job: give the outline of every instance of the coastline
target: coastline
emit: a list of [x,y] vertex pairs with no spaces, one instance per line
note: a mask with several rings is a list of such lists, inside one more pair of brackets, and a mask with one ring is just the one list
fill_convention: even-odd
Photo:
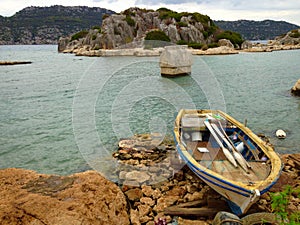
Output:
[[[146,49],[140,48],[116,49],[105,49],[93,50],[89,49],[89,46],[84,46],[80,48],[69,48],[62,51],[62,53],[69,53],[74,54],[77,56],[100,57],[126,56],[148,57],[159,56],[163,50],[163,48]],[[275,51],[296,50],[300,50],[300,44],[296,45],[255,45],[251,47],[242,49],[241,50],[237,50],[233,48],[225,46],[222,46],[214,48],[210,48],[206,50],[196,49],[186,49],[193,55],[227,55],[243,53],[250,53],[271,52]]]
[[[2,197],[2,205],[0,209],[0,224],[16,224],[20,222],[24,224],[62,224],[66,223],[79,224],[143,224],[152,225],[161,217],[169,223],[175,218],[179,224],[210,224],[217,211],[229,211],[219,194],[214,191],[204,183],[185,167],[181,167],[177,170],[171,170],[169,162],[164,163],[164,155],[175,151],[175,146],[168,140],[158,147],[156,151],[150,154],[152,158],[146,159],[137,153],[130,155],[121,149],[129,142],[123,140],[119,144],[119,151],[112,155],[125,163],[120,165],[117,171],[122,182],[116,183],[109,181],[96,171],[87,171],[64,176],[41,174],[29,170],[12,168],[0,170],[0,193]],[[300,153],[295,154],[285,154],[281,156],[285,166],[279,180],[272,188],[270,192],[281,192],[286,184],[297,188],[300,184],[300,180],[298,176],[300,165]],[[212,206],[216,210],[204,215],[172,217],[168,210],[175,206],[198,201]],[[129,165],[142,168],[138,163],[139,159],[151,164],[161,162],[159,167],[153,167],[150,172],[163,179],[160,183],[147,184],[147,180],[155,175],[148,176],[144,170],[126,172],[125,167]],[[260,212],[265,213],[271,213],[271,199],[269,193],[262,195],[260,200],[251,207],[247,214]],[[300,210],[299,199],[295,195],[289,206],[289,210]],[[147,142],[151,141],[147,135],[137,135],[140,141]]]

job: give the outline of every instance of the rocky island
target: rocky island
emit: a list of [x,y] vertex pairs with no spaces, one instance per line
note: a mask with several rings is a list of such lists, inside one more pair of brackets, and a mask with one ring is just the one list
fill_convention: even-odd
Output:
[[[143,52],[146,48],[146,56],[151,55],[160,55],[160,50],[156,47],[179,44],[186,45],[194,49],[194,53],[200,49],[205,50],[211,47],[217,47],[221,44],[228,47],[223,54],[235,53],[233,47],[240,45],[242,40],[240,35],[233,32],[223,31],[213,23],[209,16],[203,15],[199,13],[178,13],[165,8],[162,8],[155,11],[137,8],[130,8],[119,14],[115,14],[104,18],[101,28],[78,33],[68,37],[60,38],[58,45],[59,52],[70,53],[74,53],[77,55],[96,56],[119,55],[144,55]],[[221,41],[227,36],[227,42]]]
[[73,53],[80,56],[156,56],[160,55],[162,51],[161,47],[168,45],[187,45],[193,55],[237,54],[241,51],[248,52],[269,52],[279,50],[283,50],[300,49],[300,29],[293,30],[270,41],[266,44],[255,43],[243,40],[242,36],[238,33],[231,31],[225,31],[219,28],[210,17],[199,13],[178,13],[165,8],[161,8],[155,11],[137,8],[130,8],[119,14],[115,14],[103,18],[103,22],[101,27],[87,31],[81,31],[69,37],[60,37],[58,45],[58,51],[65,53]]

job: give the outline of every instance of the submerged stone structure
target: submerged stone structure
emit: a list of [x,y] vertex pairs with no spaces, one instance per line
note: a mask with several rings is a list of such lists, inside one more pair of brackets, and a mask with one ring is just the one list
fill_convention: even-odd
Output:
[[163,76],[172,77],[182,75],[187,75],[191,74],[192,59],[192,55],[190,51],[188,51],[187,47],[181,46],[166,46],[162,52],[160,56],[160,61],[161,75]]

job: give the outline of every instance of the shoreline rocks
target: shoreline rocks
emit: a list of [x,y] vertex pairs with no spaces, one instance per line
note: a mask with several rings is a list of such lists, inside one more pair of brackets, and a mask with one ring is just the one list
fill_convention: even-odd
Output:
[[[160,218],[169,223],[176,218],[172,216],[173,209],[182,205],[201,202],[201,207],[208,208],[209,213],[199,216],[182,216],[176,221],[180,224],[194,223],[201,224],[209,224],[217,211],[230,211],[222,197],[208,186],[186,167],[175,159],[170,156],[172,152],[176,151],[173,145],[162,143],[157,146],[151,144],[152,139],[150,135],[139,135],[119,142],[119,150],[113,154],[118,160],[120,164],[132,164],[134,159],[134,166],[129,169],[137,170],[141,167],[143,172],[146,173],[149,180],[155,177],[159,177],[162,163],[165,169],[172,171],[173,175],[164,177],[164,180],[160,180],[156,183],[148,182],[144,179],[142,184],[137,185],[138,182],[131,183],[131,179],[127,180],[127,174],[133,173],[122,166],[117,171],[120,180],[119,185],[127,197],[131,207],[130,213],[131,223],[136,224],[144,224],[151,225]],[[300,154],[283,155],[282,159],[285,164],[282,175],[276,185],[273,186],[270,192],[281,192],[286,184],[296,187],[300,185],[300,180],[298,176],[300,165]],[[262,212],[271,213],[271,198],[269,192],[261,196],[261,199],[250,208],[246,215],[253,213]],[[149,156],[141,157],[146,149],[161,153],[161,157],[156,158],[155,164],[148,164]],[[289,205],[288,210],[300,210],[300,199],[296,198]],[[139,149],[139,157],[137,157],[136,147],[142,145],[144,149]],[[152,165],[157,170],[149,169]],[[162,146],[169,146],[167,150]],[[140,140],[146,140],[142,144]],[[162,157],[165,153],[167,158]],[[144,174],[143,178],[147,178]]]
[[0,61],[0,66],[3,65],[15,65],[26,64],[30,64],[33,62],[27,61]]
[[[175,207],[194,204],[194,207],[205,206],[219,210],[230,212],[221,196],[204,183],[174,157],[176,150],[171,138],[162,139],[158,134],[136,135],[132,138],[124,139],[119,142],[119,149],[112,154],[119,162],[115,172],[119,178],[117,185],[104,178],[96,171],[88,171],[67,176],[62,176],[39,174],[33,171],[12,168],[0,170],[0,194],[1,198],[0,213],[0,224],[7,224],[116,224],[134,224],[153,225],[159,220],[163,220],[170,224],[174,220],[178,225],[193,224],[211,224],[213,217],[211,213],[206,215],[173,217],[169,212]],[[270,192],[281,192],[286,184],[295,188],[300,186],[300,154],[281,155],[285,166],[281,176],[277,183],[273,186]],[[271,212],[271,198],[269,192],[262,195],[260,200],[251,207],[247,214],[261,212]],[[300,210],[299,197],[293,196],[288,206],[289,211]]]
[[[145,49],[141,47],[134,48],[118,49],[102,49],[94,50],[87,46],[80,47],[80,48],[74,46],[71,48],[67,48],[61,51],[63,53],[69,53],[74,54],[77,56],[100,57],[126,56],[149,57],[160,56],[163,51],[163,48]],[[224,45],[219,47],[211,48],[206,50],[198,49],[187,49],[193,55],[224,55],[244,53],[252,53],[269,52],[287,50],[300,50],[300,44],[296,45],[288,45],[266,44],[267,45],[261,44],[250,44],[247,42],[241,50],[238,50],[228,46]]]
[[292,94],[296,96],[300,96],[300,79],[299,79],[292,88],[291,91]]

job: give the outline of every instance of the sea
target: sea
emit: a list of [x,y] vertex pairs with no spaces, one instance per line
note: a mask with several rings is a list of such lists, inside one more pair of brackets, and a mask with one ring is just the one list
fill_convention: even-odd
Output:
[[[68,54],[58,53],[56,45],[19,45],[17,46],[0,46],[0,61],[31,61],[31,64],[8,66],[0,66],[0,169],[13,167],[34,170],[40,173],[66,175],[91,169],[105,173],[113,168],[116,162],[112,158],[112,153],[117,150],[118,140],[142,133],[160,134],[159,138],[171,138],[175,115],[181,108],[216,109],[223,110],[241,122],[246,122],[248,127],[256,133],[266,135],[279,154],[300,152],[300,98],[291,96],[290,89],[300,77],[300,50],[257,53],[243,53],[232,55],[206,56],[193,56],[192,75],[173,78],[160,77],[159,57],[85,57]],[[286,139],[277,139],[274,132],[278,129],[283,129],[287,134]]]

